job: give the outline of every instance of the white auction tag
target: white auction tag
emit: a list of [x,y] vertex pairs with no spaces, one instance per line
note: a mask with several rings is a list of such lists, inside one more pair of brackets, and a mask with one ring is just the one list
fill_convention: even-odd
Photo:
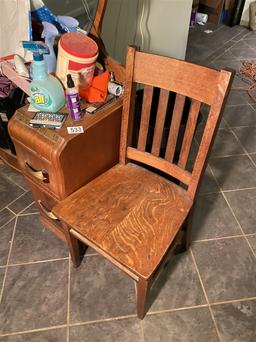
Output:
[[77,134],[84,133],[84,129],[83,126],[76,126],[72,127],[67,127],[67,130],[69,134]]

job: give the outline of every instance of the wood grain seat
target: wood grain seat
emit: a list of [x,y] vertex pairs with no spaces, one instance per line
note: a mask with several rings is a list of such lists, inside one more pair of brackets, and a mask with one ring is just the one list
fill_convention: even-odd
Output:
[[186,194],[185,190],[154,173],[132,163],[116,166],[88,184],[62,202],[60,206],[54,207],[54,213],[63,221],[88,240],[88,244],[92,243],[119,263],[127,267],[138,276],[148,279],[162,259],[185,219],[192,205],[192,201]]

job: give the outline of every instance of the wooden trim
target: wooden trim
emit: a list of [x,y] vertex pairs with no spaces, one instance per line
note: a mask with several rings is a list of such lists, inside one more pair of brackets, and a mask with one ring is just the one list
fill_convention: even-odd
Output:
[[[145,84],[175,92],[185,96],[190,97],[210,105],[214,102],[214,94],[217,84],[219,75],[219,71],[212,69],[187,62],[167,57],[159,56],[137,51],[134,67],[134,82]],[[172,70],[172,73],[167,73],[166,70]],[[155,74],[155,78],[151,76]]]
[[187,171],[182,169],[174,164],[172,164],[164,159],[155,156],[149,153],[140,151],[134,148],[128,146],[127,151],[127,157],[132,160],[140,162],[156,168],[174,177],[183,183],[187,185],[188,185],[191,179],[192,175]]
[[119,160],[121,164],[125,164],[126,160],[126,152],[128,141],[129,129],[131,133],[132,127],[131,122],[133,115],[130,115],[130,111],[134,111],[134,107],[131,102],[134,97],[135,100],[135,85],[133,82],[133,72],[135,56],[136,49],[134,47],[130,47],[127,49],[126,62],[126,76],[125,89],[123,105],[122,118],[121,128],[120,147]]
[[106,8],[107,2],[107,0],[98,0],[98,5],[95,16],[94,21],[91,28],[90,33],[95,36],[99,38],[100,38],[102,26],[103,19]]

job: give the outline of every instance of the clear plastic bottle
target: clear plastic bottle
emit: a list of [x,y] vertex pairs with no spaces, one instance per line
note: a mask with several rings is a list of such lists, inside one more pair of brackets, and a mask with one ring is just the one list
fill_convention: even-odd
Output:
[[74,82],[70,73],[67,76],[67,87],[66,91],[67,97],[68,106],[71,118],[74,120],[81,120],[82,118],[82,114],[80,106],[78,91],[77,87],[75,87]]

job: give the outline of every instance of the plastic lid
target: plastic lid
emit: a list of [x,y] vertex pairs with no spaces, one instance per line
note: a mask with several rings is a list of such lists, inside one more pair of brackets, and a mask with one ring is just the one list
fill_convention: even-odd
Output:
[[71,88],[75,87],[74,82],[72,78],[71,74],[68,74],[67,77],[67,87],[69,88]]
[[71,33],[66,33],[61,37],[60,42],[60,46],[68,53],[74,56],[82,58],[91,58],[95,56],[98,52],[98,47],[94,40],[83,34],[78,32],[69,32]]

